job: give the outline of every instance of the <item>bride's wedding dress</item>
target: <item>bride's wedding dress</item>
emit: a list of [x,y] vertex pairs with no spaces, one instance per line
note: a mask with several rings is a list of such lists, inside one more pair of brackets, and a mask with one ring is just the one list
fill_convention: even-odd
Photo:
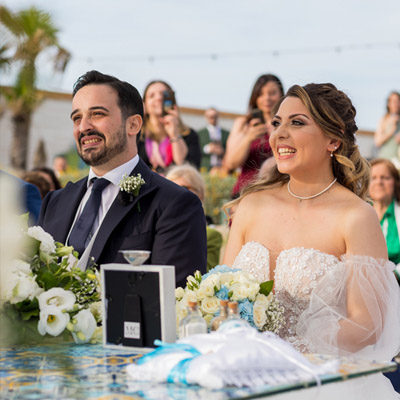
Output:
[[[279,335],[291,343],[300,351],[354,357],[379,361],[390,360],[400,349],[400,291],[393,273],[394,264],[385,260],[378,260],[367,256],[345,255],[340,258],[309,248],[296,247],[281,252],[277,258],[274,277],[274,290],[277,298],[285,309],[285,324]],[[389,380],[379,373],[347,382],[330,384],[322,387],[294,393],[296,400],[300,399],[300,393],[311,399],[314,393],[321,399],[362,399],[400,399],[400,395],[396,394]],[[243,246],[232,267],[248,271],[260,281],[270,280],[270,254],[267,248],[256,242],[248,242]],[[362,324],[353,323],[350,315],[357,315]],[[279,399],[290,399],[294,394],[279,395]],[[348,302],[354,306],[350,311],[347,306]]]

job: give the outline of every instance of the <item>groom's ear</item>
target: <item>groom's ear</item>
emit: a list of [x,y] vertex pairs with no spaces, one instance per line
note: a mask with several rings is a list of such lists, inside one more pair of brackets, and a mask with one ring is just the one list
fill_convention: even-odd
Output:
[[126,131],[129,136],[133,136],[138,134],[140,131],[143,124],[143,120],[141,116],[139,114],[135,114],[130,116],[126,119]]

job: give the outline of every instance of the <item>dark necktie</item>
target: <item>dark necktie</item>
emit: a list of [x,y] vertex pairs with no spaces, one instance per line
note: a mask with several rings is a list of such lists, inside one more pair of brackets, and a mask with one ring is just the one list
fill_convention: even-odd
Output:
[[92,180],[93,184],[90,196],[81,214],[74,225],[69,238],[69,245],[73,246],[80,256],[82,255],[91,237],[90,235],[101,203],[102,193],[103,189],[110,183],[108,180],[101,178],[93,178]]

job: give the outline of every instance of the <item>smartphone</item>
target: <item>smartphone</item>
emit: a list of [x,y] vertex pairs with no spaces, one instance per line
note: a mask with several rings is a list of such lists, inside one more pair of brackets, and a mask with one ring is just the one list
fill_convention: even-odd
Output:
[[173,97],[172,96],[169,91],[168,92],[167,90],[163,92],[163,99],[162,112],[162,116],[168,115],[168,111],[172,109],[173,109],[174,103]]
[[248,118],[248,122],[249,121],[253,119],[259,119],[264,125],[265,121],[263,112],[259,109],[252,109],[249,114]]

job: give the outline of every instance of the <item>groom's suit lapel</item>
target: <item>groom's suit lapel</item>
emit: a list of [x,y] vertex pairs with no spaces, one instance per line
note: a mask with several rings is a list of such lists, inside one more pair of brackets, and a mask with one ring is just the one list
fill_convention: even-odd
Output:
[[131,201],[125,202],[121,201],[121,197],[122,193],[120,192],[110,208],[100,227],[92,248],[91,255],[96,263],[110,235],[121,221],[140,200],[141,199],[153,191],[157,189],[157,186],[152,186],[152,174],[150,169],[145,165],[143,161],[139,159],[139,163],[131,173],[131,175],[140,173],[146,183],[141,188],[138,196],[132,196]]

